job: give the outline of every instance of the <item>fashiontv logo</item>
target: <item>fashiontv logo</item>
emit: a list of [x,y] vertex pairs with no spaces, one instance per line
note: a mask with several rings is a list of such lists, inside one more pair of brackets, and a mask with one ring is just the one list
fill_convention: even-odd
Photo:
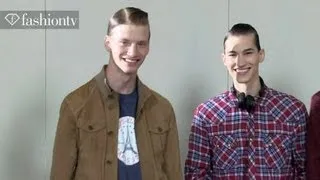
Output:
[[0,29],[79,29],[79,11],[0,11]]

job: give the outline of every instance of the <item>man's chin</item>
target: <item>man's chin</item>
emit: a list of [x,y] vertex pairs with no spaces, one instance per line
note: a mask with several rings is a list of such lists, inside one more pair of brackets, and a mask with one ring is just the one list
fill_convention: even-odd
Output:
[[137,74],[138,69],[136,68],[129,68],[125,67],[127,68],[121,68],[122,72],[128,75],[132,75]]
[[245,77],[236,77],[235,79],[238,84],[245,84],[249,82],[249,78]]

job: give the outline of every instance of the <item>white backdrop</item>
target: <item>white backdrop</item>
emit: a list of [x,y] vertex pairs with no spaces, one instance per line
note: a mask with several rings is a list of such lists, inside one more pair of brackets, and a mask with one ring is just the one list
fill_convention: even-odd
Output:
[[31,0],[22,2],[17,0],[2,0],[0,10],[78,10],[80,17],[80,28],[76,30],[0,30],[0,95],[1,99],[0,120],[0,171],[1,179],[8,180],[40,180],[49,179],[53,143],[60,104],[65,95],[89,80],[101,70],[102,65],[108,63],[108,55],[103,46],[103,39],[106,32],[108,18],[118,9],[127,6],[134,6],[139,7],[149,12],[152,33],[151,40],[151,50],[139,73],[142,80],[152,88],[168,98],[174,106],[178,122],[182,163],[183,165],[186,155],[188,138],[193,109],[200,103],[226,89],[230,83],[227,72],[222,63],[220,56],[223,47],[222,42],[227,29],[235,23],[242,22],[250,23],[256,27],[260,34],[262,46],[266,49],[266,60],[261,66],[261,74],[268,86],[287,92],[299,98],[309,107],[311,95],[320,88],[318,68],[320,64],[317,56],[320,26],[316,18],[320,16],[320,1],[304,3],[300,0],[284,0],[280,2],[276,0],[261,1],[247,0],[242,1],[220,0],[213,1],[173,0],[152,1],[142,0],[110,0],[97,3],[87,1],[39,0]]

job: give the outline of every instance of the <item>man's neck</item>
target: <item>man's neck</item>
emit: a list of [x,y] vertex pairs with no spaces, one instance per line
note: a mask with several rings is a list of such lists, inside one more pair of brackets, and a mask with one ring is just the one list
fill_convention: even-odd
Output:
[[122,72],[122,70],[117,67],[115,66],[117,65],[108,65],[105,71],[106,76],[108,84],[109,85],[111,89],[120,94],[129,94],[133,92],[136,86],[136,82],[137,76],[136,74],[128,75]]
[[242,92],[244,92],[246,95],[257,96],[259,95],[259,92],[261,88],[260,80],[258,76],[255,80],[249,83],[239,83],[235,82],[234,85],[237,91]]

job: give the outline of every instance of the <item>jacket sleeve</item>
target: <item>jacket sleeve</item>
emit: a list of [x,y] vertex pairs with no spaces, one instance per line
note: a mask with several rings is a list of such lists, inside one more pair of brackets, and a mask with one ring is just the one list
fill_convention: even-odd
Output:
[[182,172],[180,154],[179,142],[177,126],[176,121],[175,114],[172,108],[171,107],[171,112],[169,116],[169,126],[170,126],[167,138],[167,140],[165,152],[165,166],[164,166],[166,174],[167,174],[168,180],[182,180]]
[[319,140],[320,134],[320,91],[312,97],[311,100],[310,112],[309,119],[307,126],[308,131],[307,132],[307,179],[314,180],[320,180],[320,173],[319,169],[320,165],[320,138]]
[[54,145],[53,152],[52,164],[51,169],[50,180],[72,180],[73,178],[76,165],[77,157],[77,133],[76,120],[74,115],[70,108],[66,99],[62,103],[60,110],[60,114],[58,122],[57,127]]

